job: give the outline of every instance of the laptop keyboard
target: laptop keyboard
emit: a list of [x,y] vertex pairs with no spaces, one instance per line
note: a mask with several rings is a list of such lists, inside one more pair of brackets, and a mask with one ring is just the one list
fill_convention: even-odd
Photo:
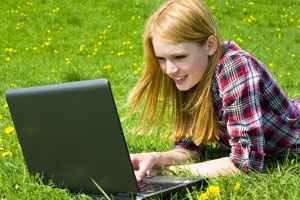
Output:
[[141,193],[146,194],[162,190],[163,189],[168,188],[176,184],[172,183],[156,183],[158,182],[153,183],[145,182],[139,182],[138,185],[139,189]]

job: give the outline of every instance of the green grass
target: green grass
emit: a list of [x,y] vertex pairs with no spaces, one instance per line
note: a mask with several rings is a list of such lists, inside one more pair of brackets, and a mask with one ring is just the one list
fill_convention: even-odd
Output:
[[[126,100],[128,93],[140,76],[143,68],[142,34],[146,20],[156,8],[160,5],[161,1],[155,0],[148,1],[140,0],[127,1],[123,0],[80,0],[76,1],[66,0],[55,0],[51,1],[41,0],[2,0],[0,4],[0,33],[1,37],[0,52],[0,154],[8,152],[8,156],[0,156],[0,199],[89,199],[85,196],[71,196],[67,190],[55,189],[49,185],[38,184],[35,178],[29,177],[15,131],[6,135],[5,129],[13,125],[5,99],[5,91],[8,89],[81,80],[100,78],[104,77],[110,79],[120,116],[124,116],[128,110],[122,107]],[[268,66],[273,76],[286,93],[293,98],[299,96],[300,74],[299,66],[300,50],[300,23],[299,4],[298,0],[281,1],[265,0],[246,1],[234,0],[206,0],[216,19],[224,39],[235,40],[240,46],[249,51]],[[209,179],[208,184],[220,187],[220,193],[215,199],[299,199],[300,195],[299,163],[297,159],[281,164],[275,165],[263,174],[238,175]],[[124,129],[130,152],[151,151],[163,151],[172,148],[172,143],[158,134],[141,136],[133,135],[130,131],[136,121],[132,119],[123,123]],[[207,159],[223,155],[218,148],[210,147]],[[187,193],[186,198],[195,198],[204,191],[195,190]],[[236,183],[240,183],[240,190],[234,190]]]

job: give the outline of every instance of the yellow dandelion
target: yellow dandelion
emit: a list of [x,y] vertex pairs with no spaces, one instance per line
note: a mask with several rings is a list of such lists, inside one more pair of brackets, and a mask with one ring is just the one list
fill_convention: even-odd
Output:
[[2,147],[0,147],[0,151],[4,151],[4,148]]
[[291,57],[295,57],[296,55],[295,54],[291,54]]
[[11,127],[7,127],[5,130],[5,133],[8,134],[12,133],[15,129],[13,128],[15,127],[9,126]]
[[6,60],[6,61],[10,61],[11,59],[11,57],[7,57]]
[[212,186],[214,185],[210,186],[207,188],[207,192],[209,195],[209,197],[217,197],[218,196],[220,192],[220,188],[217,186]]
[[158,101],[164,101],[164,98],[160,96],[158,97]]
[[[0,144],[4,141],[2,140],[4,139],[0,138]],[[0,149],[1,151],[1,147],[3,149],[1,146]]]
[[69,58],[66,58],[65,60],[67,64],[70,64],[71,62]]
[[236,182],[235,186],[234,187],[234,191],[236,191],[240,189],[240,182]]
[[200,195],[198,199],[201,200],[208,200],[209,198],[208,194],[206,193],[204,193]]
[[83,43],[82,46],[81,44],[78,51],[80,52],[83,51],[84,47]]
[[287,72],[286,75],[289,76],[292,74],[289,72]]
[[278,35],[278,38],[281,38],[282,36],[282,34],[280,32]]
[[111,69],[113,67],[111,65],[107,65],[102,68],[106,69]]
[[8,104],[6,102],[3,107],[6,108],[8,108]]
[[273,67],[273,63],[269,63],[268,65],[269,67]]
[[254,2],[249,2],[249,6],[253,6],[254,4]]
[[3,153],[2,151],[2,156],[5,157],[6,157],[12,154],[10,151],[4,151]]
[[0,115],[0,119],[3,119],[3,115],[1,113]]
[[243,42],[243,39],[239,38],[236,39],[238,43],[239,41],[240,43]]
[[118,52],[117,56],[118,55],[119,56],[124,55],[124,52]]

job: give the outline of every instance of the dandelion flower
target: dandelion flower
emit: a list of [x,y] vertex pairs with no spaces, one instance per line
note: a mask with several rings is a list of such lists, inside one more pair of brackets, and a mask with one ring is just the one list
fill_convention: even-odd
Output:
[[12,154],[10,151],[4,151],[3,153],[2,151],[2,156],[5,157],[6,157]]
[[107,65],[102,68],[106,69],[111,69],[113,67],[111,65]]
[[220,192],[220,188],[217,186],[212,186],[214,185],[210,186],[207,188],[207,192],[209,195],[209,197],[214,197],[218,196]]
[[236,182],[235,186],[234,187],[234,191],[236,191],[240,189],[240,182]]
[[3,119],[3,115],[1,113],[0,115],[0,119]]
[[117,56],[118,55],[119,56],[124,55],[124,52],[118,52]]
[[66,58],[65,60],[67,64],[70,64],[71,62],[69,58]]
[[10,127],[12,126],[8,127],[5,129],[5,133],[8,134],[12,133],[15,129],[13,128],[15,127]]
[[204,193],[199,196],[199,200],[208,200],[209,198],[207,193]]

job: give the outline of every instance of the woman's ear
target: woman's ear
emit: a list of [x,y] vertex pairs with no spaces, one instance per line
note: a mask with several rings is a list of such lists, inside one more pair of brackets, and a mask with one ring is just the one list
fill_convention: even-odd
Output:
[[211,34],[207,40],[208,55],[210,56],[214,55],[214,54],[216,51],[218,47],[218,43],[216,37],[212,35]]

